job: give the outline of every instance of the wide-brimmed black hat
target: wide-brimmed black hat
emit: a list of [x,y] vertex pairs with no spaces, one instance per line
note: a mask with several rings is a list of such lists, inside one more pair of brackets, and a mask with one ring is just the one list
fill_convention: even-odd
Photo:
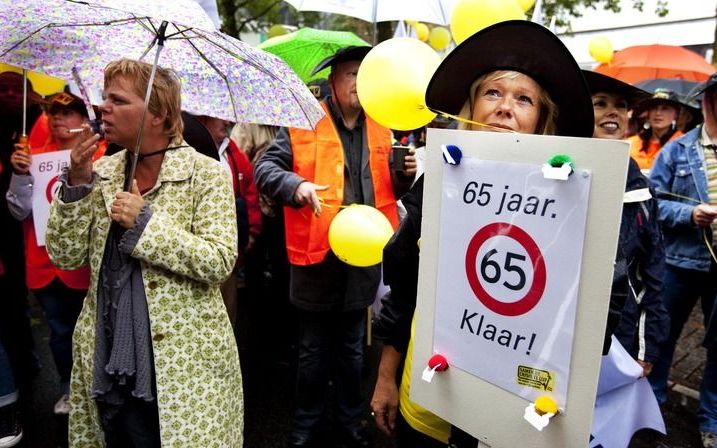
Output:
[[693,101],[697,99],[707,90],[716,85],[717,85],[717,72],[715,72],[706,80],[696,86],[691,90],[687,96],[687,102]]
[[642,111],[649,109],[660,103],[666,103],[671,105],[679,110],[683,107],[689,107],[675,91],[669,89],[657,88],[652,95],[642,101],[639,105],[639,109]]
[[348,46],[339,49],[332,55],[325,58],[312,70],[311,75],[314,75],[327,67],[334,66],[339,63],[351,61],[361,61],[372,48],[371,46]]
[[218,150],[215,143],[206,127],[193,115],[188,113],[182,110],[181,115],[184,126],[183,127],[183,139],[198,152],[216,160],[220,160]]
[[435,111],[457,115],[468,98],[471,85],[480,76],[498,70],[510,70],[520,72],[534,79],[549,95],[558,108],[557,135],[584,137],[592,137],[594,122],[590,93],[580,69],[565,45],[550,31],[541,25],[523,20],[512,20],[495,24],[472,35],[450,52],[434,73],[426,92],[426,105]]
[[626,83],[610,76],[588,70],[583,70],[583,75],[588,85],[588,87],[592,95],[599,93],[607,93],[622,95],[628,102],[632,106],[645,99],[650,96],[649,92]]

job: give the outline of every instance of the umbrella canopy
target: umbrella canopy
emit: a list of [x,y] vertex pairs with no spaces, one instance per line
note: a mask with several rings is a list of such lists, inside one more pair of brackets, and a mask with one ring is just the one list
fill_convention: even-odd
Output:
[[659,45],[644,45],[629,47],[615,53],[613,60],[608,64],[602,64],[595,68],[594,71],[613,77],[625,82],[634,84],[641,81],[659,78],[678,78],[691,81],[703,81],[715,72],[715,67],[706,62],[704,58],[696,53],[679,46]]
[[661,78],[657,79],[652,79],[638,82],[635,86],[654,94],[657,89],[670,90],[685,98],[694,87],[700,83],[698,82],[675,78]]
[[198,2],[194,1],[155,0],[68,0],[69,2],[117,10],[123,13],[129,13],[136,18],[147,18],[164,20],[172,23],[205,30],[213,32],[216,28],[212,21]]
[[[307,88],[284,62],[275,56],[254,48],[222,33],[171,22],[168,26],[159,65],[176,72],[181,80],[183,108],[193,114],[213,116],[231,121],[312,128],[323,115],[323,110]],[[100,7],[63,0],[25,0],[12,3],[0,9],[0,61],[65,79],[72,79],[72,70],[76,68],[83,83],[89,87],[102,89],[104,67],[111,61],[126,57],[152,62],[162,21],[149,14],[139,14],[137,8],[129,12],[112,9],[121,2],[112,1],[113,8]],[[165,1],[160,11],[149,11],[162,17],[173,17],[174,9],[181,10],[194,2],[190,0]],[[207,20],[192,18],[204,27],[211,22],[202,10],[195,12]]]
[[[34,91],[40,95],[45,96],[53,94],[62,91],[65,85],[65,81],[61,79],[34,72],[27,72],[27,79],[31,81],[34,88]],[[5,72],[13,72],[22,74],[22,69],[8,64],[0,63],[0,73]]]
[[338,49],[349,46],[369,46],[369,44],[353,33],[349,32],[320,30],[309,28],[303,28],[297,31],[284,35],[275,37],[267,40],[257,47],[261,49],[276,55],[286,62],[298,75],[300,79],[306,83],[318,79],[324,79],[328,77],[328,69],[323,70],[314,75],[310,74],[317,64],[325,58],[335,53]]
[[453,8],[458,0],[353,0],[349,1],[343,0],[284,0],[298,11],[316,11],[333,13],[351,16],[370,22],[374,22],[405,20],[414,20],[436,24],[445,25],[449,24]]

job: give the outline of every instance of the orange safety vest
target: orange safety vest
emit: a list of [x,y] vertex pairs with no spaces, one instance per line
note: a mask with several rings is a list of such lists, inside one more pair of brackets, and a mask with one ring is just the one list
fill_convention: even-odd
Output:
[[[626,140],[630,143],[630,155],[637,163],[641,170],[650,170],[663,146],[660,144],[659,140],[650,140],[646,151],[642,151],[642,147],[643,141],[639,135],[633,135]],[[669,138],[668,142],[675,140],[685,134],[678,130]]]
[[[287,253],[291,264],[303,266],[321,263],[329,250],[328,232],[330,224],[343,203],[344,183],[344,154],[340,137],[332,120],[327,104],[321,102],[326,114],[318,123],[315,131],[293,128],[289,128],[293,157],[293,171],[301,177],[316,184],[329,186],[328,190],[317,192],[323,202],[322,211],[318,217],[313,214],[309,207],[294,208],[288,206],[284,208]],[[369,164],[374,192],[374,206],[387,217],[395,229],[398,224],[398,212],[392,185],[388,159],[391,149],[391,131],[366,116],[366,131],[369,154]]]

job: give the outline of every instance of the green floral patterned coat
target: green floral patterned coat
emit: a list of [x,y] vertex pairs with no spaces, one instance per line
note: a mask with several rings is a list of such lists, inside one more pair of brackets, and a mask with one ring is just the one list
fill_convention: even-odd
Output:
[[[230,182],[220,164],[188,147],[169,151],[165,155],[156,186],[144,195],[153,213],[132,254],[140,261],[150,320],[154,355],[162,447],[242,447],[243,403],[242,382],[236,344],[218,286],[231,273],[237,254],[236,212]],[[71,384],[70,445],[74,447],[100,447],[105,444],[96,406],[90,395],[92,387],[98,274],[111,221],[110,208],[116,193],[123,188],[125,150],[112,156],[104,157],[95,162],[96,183],[91,193],[79,201],[64,204],[57,195],[52,203],[46,238],[47,249],[53,262],[62,269],[73,269],[88,263],[91,267],[91,284],[75,329],[73,344],[74,361]]]

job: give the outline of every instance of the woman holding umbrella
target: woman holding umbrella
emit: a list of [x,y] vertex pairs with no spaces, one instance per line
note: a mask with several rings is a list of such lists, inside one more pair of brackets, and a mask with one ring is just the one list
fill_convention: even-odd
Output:
[[[431,109],[460,116],[463,129],[503,132],[590,137],[593,132],[593,116],[589,92],[579,68],[569,52],[556,36],[542,26],[526,21],[507,21],[485,28],[464,41],[445,58],[431,79],[426,94],[426,103]],[[419,248],[417,243],[421,232],[423,181],[421,176],[409,193],[402,198],[408,214],[385,249],[383,266],[385,283],[391,286],[391,295],[383,300],[383,308],[378,318],[377,335],[384,343],[377,381],[371,403],[372,410],[378,426],[384,433],[396,434],[399,447],[443,447],[449,440],[457,446],[476,446],[477,441],[409,400],[412,343],[411,328],[416,302]],[[406,358],[399,390],[395,382],[398,366]]]
[[[69,438],[71,446],[162,446],[241,447],[243,424],[242,383],[236,344],[218,287],[232,271],[238,253],[235,208],[230,182],[218,162],[200,154],[183,141],[179,81],[173,73],[158,67],[153,79],[151,64],[125,59],[110,63],[104,70],[104,99],[101,108],[106,139],[125,148],[134,148],[141,130],[135,176],[126,183],[134,155],[125,150],[92,163],[99,136],[90,136],[72,149],[70,167],[59,177],[62,185],[53,199],[47,233],[47,248],[53,262],[61,268],[73,268],[90,263],[91,286],[75,330]],[[147,110],[143,99],[151,86]],[[124,184],[131,185],[131,191],[122,191]]]
[[628,139],[631,145],[631,156],[642,170],[650,170],[661,148],[668,142],[678,138],[684,134],[677,126],[680,113],[683,106],[675,92],[667,89],[657,89],[651,97],[639,104],[638,109],[647,113],[647,120],[642,130]]

